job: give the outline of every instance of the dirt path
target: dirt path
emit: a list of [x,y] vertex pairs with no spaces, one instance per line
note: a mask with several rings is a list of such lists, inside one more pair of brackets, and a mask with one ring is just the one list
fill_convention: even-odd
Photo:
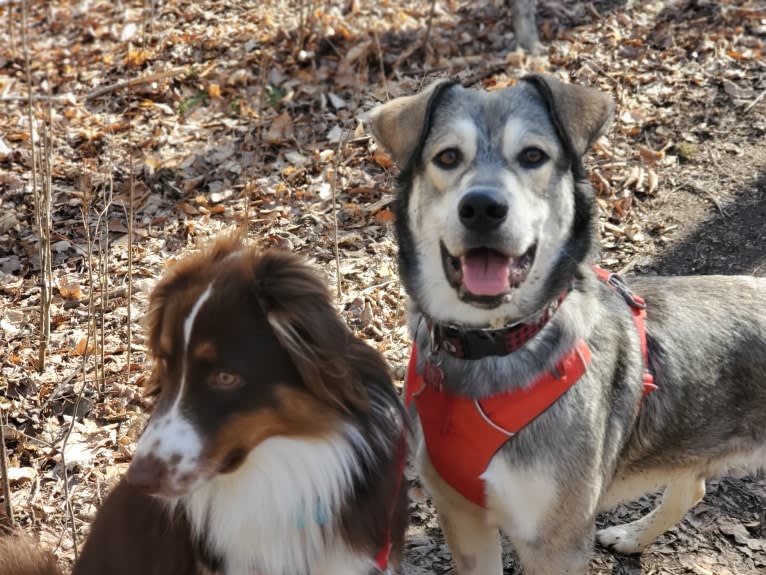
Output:
[[[385,98],[412,92],[431,77],[451,75],[492,90],[510,84],[527,72],[544,70],[609,91],[619,104],[615,125],[588,160],[599,201],[604,266],[633,273],[746,273],[766,276],[766,47],[766,11],[757,0],[639,2],[540,0],[540,29],[548,51],[538,59],[509,52],[513,31],[507,10],[490,2],[439,2],[425,47],[430,1],[220,2],[189,0],[73,2],[31,3],[27,26],[36,142],[43,140],[48,86],[52,97],[50,129],[52,272],[52,329],[46,366],[38,372],[40,268],[33,190],[27,80],[20,3],[0,3],[0,305],[0,394],[12,475],[12,498],[20,527],[34,533],[68,565],[76,538],[80,543],[107,488],[122,471],[148,410],[140,388],[148,365],[137,320],[144,310],[147,292],[168,261],[200,245],[216,232],[244,222],[256,242],[290,248],[310,256],[324,269],[333,288],[340,284],[338,308],[357,333],[383,352],[401,380],[408,348],[392,227],[393,171],[357,122],[361,113]],[[592,573],[749,575],[766,571],[766,479],[750,477],[711,484],[706,499],[638,561],[597,552]],[[431,507],[413,483],[413,525],[409,537],[407,574],[449,572],[451,568]],[[605,521],[625,521],[649,510],[649,497],[610,513]],[[76,412],[65,450],[73,514],[66,512],[61,444]],[[127,215],[131,197],[135,224],[133,243],[129,251]],[[334,253],[337,220],[340,270]],[[517,573],[509,552],[506,573]]]

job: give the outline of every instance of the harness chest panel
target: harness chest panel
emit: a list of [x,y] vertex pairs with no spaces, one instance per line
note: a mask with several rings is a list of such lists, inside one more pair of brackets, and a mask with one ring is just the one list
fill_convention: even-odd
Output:
[[476,400],[454,394],[443,388],[428,384],[417,371],[417,349],[413,347],[407,374],[407,404],[414,400],[419,417],[431,463],[443,479],[467,499],[481,506],[485,505],[485,487],[481,477],[495,453],[509,439],[546,410],[558,399],[584,374],[591,359],[590,348],[582,341],[561,358],[553,372],[547,372],[526,388],[513,390],[484,399]]
[[[413,345],[406,380],[406,403],[409,407],[413,402],[418,413],[428,454],[432,465],[443,479],[468,500],[480,506],[486,506],[485,484],[482,476],[496,452],[512,437],[545,411],[582,377],[592,359],[591,351],[586,342],[581,340],[559,360],[554,369],[543,374],[529,386],[479,400],[475,400],[449,392],[442,384],[444,375],[440,368],[426,361],[424,375],[417,372],[417,347]],[[643,382],[644,398],[656,388],[651,370],[645,327],[646,312],[644,300],[631,292],[618,275],[594,266],[594,271],[599,279],[622,296],[631,308],[644,362]]]

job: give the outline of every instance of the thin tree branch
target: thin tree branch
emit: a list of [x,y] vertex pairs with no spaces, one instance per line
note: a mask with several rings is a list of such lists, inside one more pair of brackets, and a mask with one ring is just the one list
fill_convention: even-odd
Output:
[[333,210],[333,229],[334,251],[336,267],[337,295],[339,303],[342,298],[342,276],[339,253],[338,226],[337,186],[338,184],[340,163],[344,141],[346,135],[343,131],[339,140],[335,158],[333,176],[331,182],[331,186]]
[[[4,409],[0,413],[0,471],[2,474],[2,483],[5,509],[6,515],[12,529],[15,525],[15,518],[11,498],[11,493],[10,482],[8,474],[8,463],[5,442],[5,424],[3,420]],[[5,421],[8,421],[6,413]]]
[[180,66],[166,70],[157,72],[141,77],[127,79],[105,86],[97,88],[85,95],[84,100],[87,101],[125,88],[153,82],[176,76],[184,75],[191,71],[190,66]]

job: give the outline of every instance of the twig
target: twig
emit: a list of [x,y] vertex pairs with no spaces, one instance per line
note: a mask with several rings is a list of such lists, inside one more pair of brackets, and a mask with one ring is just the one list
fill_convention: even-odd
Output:
[[643,260],[639,257],[635,257],[621,268],[617,272],[618,275],[624,275],[629,273]]
[[110,295],[108,282],[109,278],[109,223],[108,210],[113,205],[114,187],[113,173],[114,169],[114,138],[109,134],[107,148],[107,156],[105,166],[105,178],[106,184],[103,189],[103,199],[104,207],[98,221],[100,225],[99,260],[101,298],[99,303],[100,335],[100,340],[97,344],[96,376],[99,381],[98,388],[99,394],[103,396],[105,389],[105,349],[106,345],[105,320]]
[[498,73],[505,71],[507,67],[507,64],[503,62],[497,62],[495,63],[491,63],[483,69],[461,80],[461,84],[466,87],[470,87],[479,82]]
[[[257,134],[257,143],[256,156],[257,160],[248,169],[251,175],[250,179],[252,182],[252,172],[255,168],[255,166],[263,163],[266,154],[264,145],[266,130],[266,124],[263,120],[265,104],[265,97],[269,67],[271,63],[271,56],[267,51],[262,57],[259,73],[258,82],[259,88],[258,92],[257,109],[256,111],[259,124],[255,130]],[[246,225],[249,232],[249,225],[255,221],[251,219],[249,211],[255,186],[251,185],[248,188],[248,194],[246,208]]]
[[[126,372],[125,383],[128,384],[130,380],[132,357],[132,289],[133,265],[134,217],[134,191],[135,179],[134,168],[133,129],[132,116],[128,113],[128,131],[127,135],[128,145],[129,179],[128,202],[126,213],[128,234],[127,257],[128,274],[127,279],[127,302],[126,325],[127,352],[126,357]],[[134,94],[129,89],[127,98],[129,106]]]
[[427,24],[422,46],[424,50],[425,60],[427,60],[428,50],[433,21],[435,13],[435,6],[436,2],[435,0],[431,0],[431,5],[429,15],[427,20]]
[[44,201],[41,197],[41,192],[38,186],[38,150],[35,144],[35,126],[32,101],[32,80],[28,41],[28,6],[26,0],[22,4],[22,47],[24,54],[28,95],[27,110],[30,136],[31,152],[32,191],[34,199],[35,220],[39,235],[38,254],[40,262],[40,278],[41,288],[40,311],[40,347],[38,355],[38,369],[41,373],[44,369],[47,348],[46,325],[50,325],[46,320],[46,299],[45,272],[46,268],[44,244],[46,236],[43,209]]
[[708,197],[715,206],[723,218],[727,218],[728,217],[721,204],[719,200],[709,191],[703,188],[699,187],[694,184],[686,182],[675,189],[682,189],[686,188],[696,193],[706,195],[704,196]]
[[745,115],[747,113],[763,99],[766,95],[766,90],[763,90],[757,98],[747,106],[744,111]]
[[17,52],[16,34],[15,30],[16,28],[15,24],[16,22],[14,12],[14,6],[9,4],[8,9],[8,26],[10,43],[10,52],[13,58],[17,57],[18,51]]
[[[52,103],[48,98],[40,143],[43,148],[39,154],[42,182],[41,231],[40,235],[41,281],[41,316],[42,329],[41,340],[42,344],[39,353],[39,361],[42,367],[45,361],[45,356],[50,340],[51,318],[50,309],[51,305],[53,276],[52,271],[51,237],[52,229],[52,167],[53,143],[52,130]],[[51,85],[48,68],[46,67],[45,75],[46,95],[51,96]]]
[[[11,498],[11,493],[10,482],[8,474],[8,463],[5,442],[5,425],[2,417],[4,409],[0,413],[0,470],[2,473],[2,482],[4,499],[6,515],[12,529],[15,525],[15,518]],[[5,421],[8,421],[6,413]]]
[[107,86],[97,88],[85,95],[84,100],[87,101],[124,88],[157,81],[168,78],[188,73],[190,69],[189,66],[180,66],[166,70],[157,72],[140,77],[125,79]]
[[304,8],[305,0],[298,0],[299,18],[298,28],[299,32],[299,38],[297,47],[299,51],[303,49],[305,38],[305,32],[304,28],[305,24],[304,17]]
[[337,197],[336,190],[338,182],[340,165],[340,161],[345,135],[344,131],[338,141],[336,153],[334,171],[331,185],[333,212],[333,229],[334,251],[336,267],[337,294],[339,303],[342,299],[342,274],[340,265],[338,231],[338,210],[336,198]]
[[[66,430],[62,441],[61,448],[65,501],[68,515],[71,526],[74,555],[75,561],[78,557],[77,538],[74,511],[72,506],[68,480],[68,470],[66,460],[66,447],[77,417],[78,409],[87,386],[88,381],[86,377],[88,360],[88,352],[90,347],[91,337],[96,338],[95,325],[89,321],[82,357],[81,371],[82,377],[82,384],[73,407],[72,418]],[[90,209],[90,194],[83,194],[84,201],[82,206],[83,222],[88,252],[88,272],[90,288],[88,298],[88,315],[91,319],[95,315],[93,263],[93,243],[88,220]],[[100,215],[96,225],[100,224]]]
[[386,75],[385,71],[385,67],[382,49],[379,39],[379,37],[376,29],[372,29],[372,33],[376,48],[379,61],[381,78],[383,85],[385,93],[386,101],[390,100],[390,95],[388,87]]
[[[142,43],[145,48],[148,44],[146,36],[148,34],[150,38],[154,38],[155,11],[154,0],[144,0],[142,24]],[[147,11],[146,7],[148,3],[150,9]],[[147,21],[147,13],[148,11],[149,17]]]
[[0,102],[14,102],[43,101],[47,101],[49,100],[53,102],[71,104],[75,104],[76,100],[73,95],[70,94],[66,95],[51,95],[50,97],[46,95],[10,95],[0,96]]

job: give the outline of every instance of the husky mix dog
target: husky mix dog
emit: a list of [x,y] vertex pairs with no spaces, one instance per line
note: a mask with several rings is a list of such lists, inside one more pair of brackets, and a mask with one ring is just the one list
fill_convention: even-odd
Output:
[[[592,356],[584,372],[568,390],[493,452],[480,476],[484,501],[476,505],[450,486],[436,467],[428,447],[420,446],[417,460],[460,574],[495,575],[502,573],[499,528],[509,535],[527,575],[585,574],[595,535],[600,543],[626,555],[641,552],[704,497],[706,479],[737,467],[758,468],[766,464],[766,280],[749,277],[634,277],[628,287],[646,301],[646,358],[642,352],[641,337],[623,294],[599,280],[591,264],[597,247],[594,198],[581,157],[604,132],[615,107],[608,96],[594,89],[566,84],[548,76],[528,76],[511,88],[489,93],[471,90],[449,81],[436,82],[417,95],[398,98],[375,108],[367,117],[373,134],[401,168],[396,217],[401,277],[411,301],[411,319],[417,372],[438,370],[437,382],[455,397],[479,401],[526,388],[556,366],[562,355],[584,342]],[[638,521],[594,531],[597,512],[663,487],[662,503]],[[518,325],[530,327],[531,336],[511,352],[459,353],[434,334],[452,333],[452,341],[474,342]],[[646,369],[651,369],[657,389],[643,400]]]

